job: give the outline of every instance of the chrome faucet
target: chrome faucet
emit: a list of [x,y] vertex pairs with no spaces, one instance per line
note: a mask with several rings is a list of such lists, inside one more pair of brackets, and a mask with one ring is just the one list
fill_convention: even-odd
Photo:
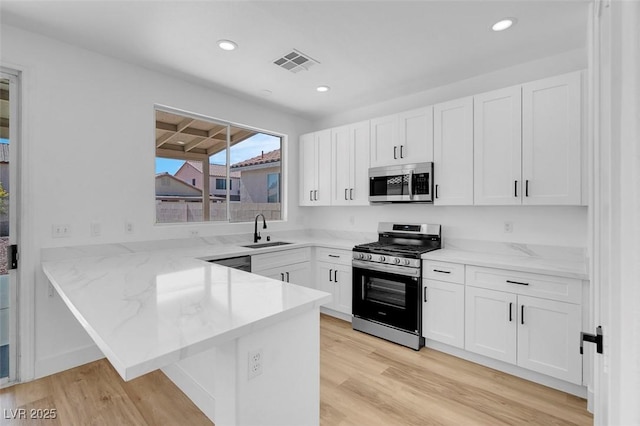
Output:
[[257,229],[258,223],[258,219],[261,215],[262,216],[263,222],[263,229],[267,228],[265,216],[261,213],[257,215],[256,214],[254,225],[254,243],[257,243],[261,238],[260,234]]

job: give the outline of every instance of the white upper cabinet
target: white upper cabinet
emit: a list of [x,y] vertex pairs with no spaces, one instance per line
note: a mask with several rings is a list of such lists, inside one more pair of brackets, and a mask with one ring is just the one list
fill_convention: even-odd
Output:
[[479,205],[500,205],[521,204],[522,189],[521,156],[522,149],[521,136],[521,85],[474,96],[474,204]]
[[325,205],[329,205],[331,200],[331,129],[321,131],[307,134],[300,136],[300,163],[301,187],[299,204],[302,206]]
[[473,97],[468,97],[434,105],[434,172],[435,194],[434,205],[473,205]]
[[522,85],[522,144],[523,148],[522,169],[524,184],[524,193],[523,204],[576,205],[581,204],[581,126],[581,72],[575,72]]
[[332,166],[331,205],[368,205],[368,180],[370,133],[370,125],[369,120],[354,124],[335,128],[331,130],[332,146]]
[[371,120],[371,167],[399,164],[406,164],[433,161],[433,108],[429,106]]
[[395,164],[398,158],[398,117],[395,113],[394,115],[373,119],[370,122],[370,136],[371,140],[370,163],[371,167],[375,167]]

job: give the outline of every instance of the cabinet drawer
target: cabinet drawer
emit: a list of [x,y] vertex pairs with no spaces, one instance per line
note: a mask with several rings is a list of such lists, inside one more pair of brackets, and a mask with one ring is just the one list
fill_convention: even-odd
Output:
[[310,259],[310,248],[308,247],[294,249],[284,250],[261,254],[252,255],[252,272],[257,273],[261,271],[302,262],[308,262]]
[[316,254],[315,259],[319,262],[328,262],[334,264],[348,265],[349,266],[351,265],[352,257],[352,251],[348,250],[334,249],[319,247],[316,250]]
[[423,263],[423,270],[422,274],[424,278],[437,280],[454,283],[463,284],[465,283],[465,265],[453,263],[428,260],[424,260]]
[[471,266],[467,266],[466,271],[466,284],[472,286],[549,299],[573,303],[581,303],[582,286],[581,281],[577,279],[499,269]]

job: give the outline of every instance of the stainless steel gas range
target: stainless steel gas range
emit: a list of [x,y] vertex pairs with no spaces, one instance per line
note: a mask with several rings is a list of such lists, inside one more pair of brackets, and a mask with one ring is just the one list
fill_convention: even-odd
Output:
[[424,346],[424,339],[421,334],[421,303],[422,285],[421,254],[441,248],[441,225],[415,224],[404,224],[381,222],[378,227],[378,241],[354,247],[352,264],[353,268],[353,318],[352,325],[353,329],[371,334],[417,350]]

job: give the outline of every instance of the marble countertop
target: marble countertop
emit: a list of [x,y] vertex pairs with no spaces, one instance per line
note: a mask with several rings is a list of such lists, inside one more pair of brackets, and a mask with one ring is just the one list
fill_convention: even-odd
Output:
[[465,264],[469,265],[507,269],[587,280],[589,279],[587,259],[583,248],[534,245],[466,240],[445,240],[445,248],[424,254],[421,259]]
[[[70,257],[71,253],[62,249],[52,249],[44,258],[51,259],[42,263],[43,271],[69,308],[123,378],[129,380],[225,342],[250,333],[254,330],[285,320],[329,301],[331,296],[327,293],[267,278],[204,261],[198,258],[230,253],[228,249],[200,247],[132,253],[119,253],[119,247],[104,247],[94,250],[108,253],[98,256]],[[238,253],[249,250],[254,254],[256,250],[238,248]]]

